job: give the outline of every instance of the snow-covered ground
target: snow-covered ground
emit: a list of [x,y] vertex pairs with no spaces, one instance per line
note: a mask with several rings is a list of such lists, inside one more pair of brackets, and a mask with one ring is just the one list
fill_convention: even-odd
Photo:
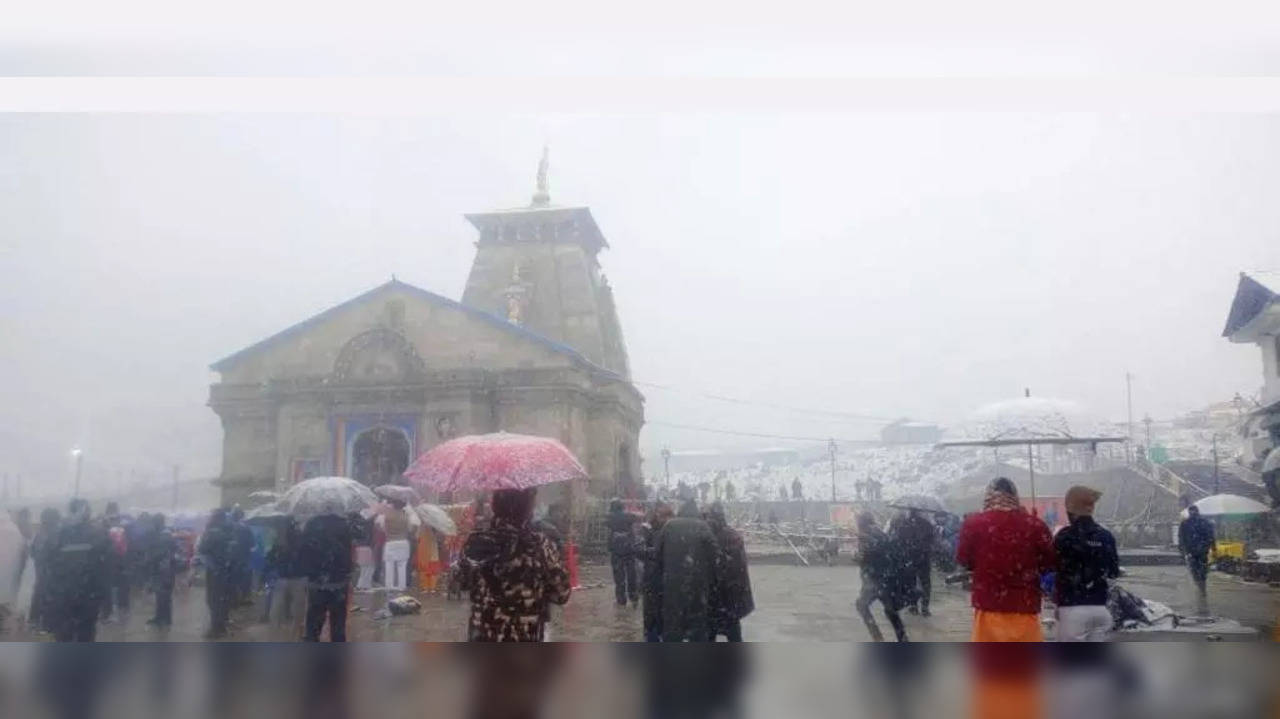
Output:
[[[836,499],[844,502],[857,497],[855,484],[872,478],[881,483],[882,498],[889,500],[914,493],[938,497],[962,478],[990,465],[997,457],[990,448],[935,448],[929,445],[899,445],[874,447],[838,445],[835,478]],[[1024,397],[990,404],[976,411],[968,421],[947,431],[945,440],[1063,437],[1126,437],[1128,425],[1096,418],[1074,402],[1047,398]],[[672,483],[721,485],[732,481],[738,499],[778,500],[782,488],[790,495],[792,481],[799,479],[806,499],[830,499],[832,482],[830,459],[811,450],[806,460],[672,473]],[[1170,422],[1153,422],[1150,429],[1151,445],[1164,448],[1169,461],[1212,461],[1215,439],[1220,463],[1230,466],[1241,450],[1241,437],[1235,426],[1221,425],[1192,428],[1178,427]],[[1060,451],[1045,446],[1037,451],[1037,472],[1077,472],[1090,464],[1085,446]],[[1026,451],[1009,447],[998,452],[998,460],[1007,465],[1027,467]],[[1099,456],[1120,462],[1126,454],[1122,444],[1105,444],[1099,446]],[[1135,421],[1134,441],[1136,445],[1147,446],[1147,426]]]
[[[980,451],[965,449],[937,450],[927,446],[888,446],[839,449],[836,464],[836,496],[841,501],[853,500],[856,495],[855,483],[869,479],[880,481],[883,499],[889,500],[912,494],[938,495],[962,477],[978,470],[988,461]],[[693,472],[672,473],[672,484],[682,481],[693,486],[706,482],[714,484],[718,477],[722,491],[726,482],[733,482],[738,498],[768,500],[779,499],[779,489],[785,489],[790,496],[792,482],[799,478],[805,498],[829,499],[831,494],[831,464],[829,459],[815,459],[791,464]]]

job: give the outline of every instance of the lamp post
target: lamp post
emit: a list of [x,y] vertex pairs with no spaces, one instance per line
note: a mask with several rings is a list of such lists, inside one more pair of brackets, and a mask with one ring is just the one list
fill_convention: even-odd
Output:
[[1219,459],[1217,441],[1219,436],[1215,431],[1212,435],[1213,476],[1214,478],[1214,495],[1221,494],[1220,483]]
[[832,503],[836,503],[836,459],[837,445],[835,439],[831,438],[828,445],[831,467],[831,499]]
[[71,454],[74,459],[76,464],[75,473],[75,480],[73,498],[79,498],[81,485],[83,462],[83,450],[77,446],[71,450]]
[[670,490],[670,468],[669,464],[671,456],[671,452],[668,447],[664,447],[661,452],[664,463],[665,479],[665,489]]

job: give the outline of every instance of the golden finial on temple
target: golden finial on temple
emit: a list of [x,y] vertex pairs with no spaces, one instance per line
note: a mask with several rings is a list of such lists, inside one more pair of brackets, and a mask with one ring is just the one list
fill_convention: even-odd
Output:
[[537,167],[536,184],[536,190],[531,201],[533,206],[544,206],[548,205],[550,200],[548,184],[548,171],[549,165],[548,146],[544,144],[542,155]]

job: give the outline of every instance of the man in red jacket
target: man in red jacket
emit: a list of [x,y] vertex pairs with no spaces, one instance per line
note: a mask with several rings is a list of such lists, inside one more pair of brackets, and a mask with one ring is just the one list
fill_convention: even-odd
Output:
[[966,518],[959,535],[956,553],[957,562],[972,572],[971,604],[975,608],[972,641],[1041,641],[1043,637],[1039,617],[1041,609],[1040,575],[1055,568],[1056,558],[1051,536],[1046,524],[1023,509],[1018,500],[1016,488],[1011,480],[1001,477],[990,482],[984,500],[984,511]]

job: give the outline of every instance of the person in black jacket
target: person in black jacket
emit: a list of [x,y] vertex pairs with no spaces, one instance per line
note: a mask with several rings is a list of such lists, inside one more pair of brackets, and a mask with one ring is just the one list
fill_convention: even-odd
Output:
[[230,591],[230,601],[232,606],[241,606],[251,603],[252,576],[251,559],[255,542],[253,531],[244,521],[244,514],[240,507],[236,506],[229,515],[233,538],[233,550],[231,558]]
[[668,521],[657,535],[655,570],[661,578],[662,608],[662,642],[703,642],[712,640],[711,593],[719,579],[719,547],[711,527],[701,516],[694,500],[688,498],[682,504],[676,517]]
[[742,536],[728,524],[722,503],[715,502],[708,511],[708,522],[716,538],[719,552],[717,580],[711,592],[711,605],[712,641],[724,634],[728,642],[742,642],[741,620],[755,609],[748,571],[745,547]]
[[108,581],[106,570],[110,548],[110,540],[101,525],[91,521],[89,503],[82,499],[72,499],[68,509],[68,520],[60,527],[56,540],[49,549],[46,591],[49,621],[58,642],[91,642],[95,640],[98,615],[103,602],[107,599]]
[[1058,560],[1058,568],[1054,583],[1057,622],[1056,633],[1057,641],[1104,641],[1113,627],[1113,619],[1107,607],[1108,581],[1119,576],[1119,563],[1115,540],[1110,532],[1096,523],[1092,516],[1101,492],[1085,486],[1073,486],[1067,491],[1064,502],[1070,524],[1059,531],[1053,540]]
[[1187,508],[1188,518],[1180,523],[1178,534],[1180,552],[1183,556],[1197,590],[1197,611],[1202,616],[1207,616],[1209,611],[1207,597],[1208,556],[1215,544],[1215,535],[1213,523],[1201,516],[1198,507],[1192,505]]
[[177,542],[165,524],[165,518],[162,513],[148,517],[152,527],[146,534],[145,557],[142,561],[149,586],[155,595],[155,614],[146,624],[163,628],[169,627],[172,623],[172,596],[175,582],[176,568]]
[[874,641],[883,641],[883,636],[870,611],[870,603],[879,600],[899,642],[907,642],[908,638],[898,610],[903,605],[909,592],[906,588],[904,558],[900,548],[886,533],[880,530],[873,515],[865,511],[857,517],[858,535],[858,556],[861,570],[862,586],[855,607],[868,629]]
[[667,521],[674,516],[674,509],[669,503],[659,503],[653,510],[646,532],[642,549],[643,569],[642,583],[643,605],[643,629],[646,642],[661,642],[663,622],[663,580],[657,558],[657,542],[659,534]]
[[327,619],[329,624],[330,642],[346,642],[345,629],[348,605],[347,590],[352,570],[353,535],[350,523],[346,518],[335,513],[317,516],[308,520],[301,534],[298,560],[308,583],[304,641],[317,642]]
[[213,511],[199,543],[198,552],[203,558],[206,569],[206,599],[210,612],[210,627],[205,635],[205,639],[216,639],[226,636],[231,601],[234,534],[225,509],[218,508]]
[[293,518],[287,516],[279,520],[279,527],[273,545],[266,557],[268,572],[273,578],[265,608],[270,624],[282,637],[294,642],[302,636],[306,609],[307,582],[300,558],[301,552],[301,531]]
[[907,609],[909,613],[930,616],[929,606],[931,595],[931,560],[936,531],[933,524],[917,509],[911,508],[894,523],[892,529],[893,538],[899,543],[906,560],[906,579],[912,590]]
[[616,604],[624,607],[628,601],[638,605],[639,595],[635,547],[636,540],[634,532],[637,517],[624,511],[623,503],[619,500],[612,500],[606,522],[609,533],[609,548],[615,591]]
[[30,553],[35,574],[35,578],[28,621],[30,626],[37,631],[46,632],[52,630],[48,613],[48,574],[51,554],[59,533],[61,522],[61,516],[57,509],[47,508],[41,512],[40,524],[30,544]]

